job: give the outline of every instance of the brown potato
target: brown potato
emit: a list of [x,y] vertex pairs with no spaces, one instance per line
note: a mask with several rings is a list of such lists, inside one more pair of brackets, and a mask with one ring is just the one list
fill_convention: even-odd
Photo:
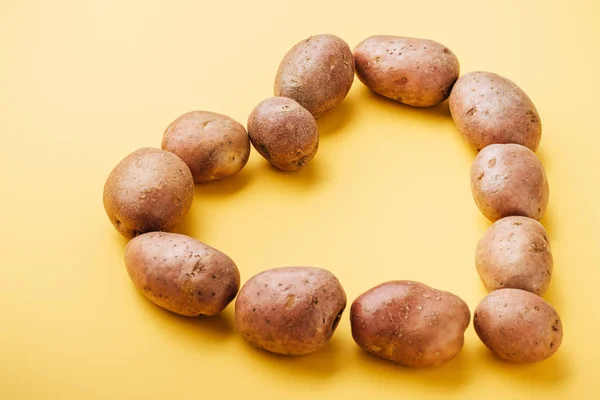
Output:
[[465,302],[456,295],[429,287],[421,283],[409,281],[390,281],[375,287],[364,293],[353,302],[350,315],[353,339],[361,348],[382,358],[396,362],[409,367],[427,367],[436,366],[453,358],[461,351],[464,341],[464,333],[470,322],[470,311]]
[[296,170],[307,164],[314,156],[318,150],[319,136],[318,127],[315,119],[310,113],[294,100],[282,97],[272,97],[260,103],[252,112],[248,120],[248,131],[251,142],[257,151],[275,167],[285,171],[291,171]]
[[130,241],[125,250],[125,262],[128,274],[136,287],[151,301],[157,305],[175,313],[186,316],[210,316],[220,313],[236,296],[240,283],[240,275],[234,262],[225,254],[188,236],[172,233],[152,232],[138,236]]
[[511,81],[499,75],[488,72],[471,72],[460,77],[452,89],[449,102],[452,117],[458,129],[478,151],[492,144],[516,143],[527,147],[532,151],[536,151],[540,143],[542,131],[541,120],[537,110],[527,94]]
[[484,285],[489,292],[504,288],[515,288],[529,291],[540,296],[545,293],[550,283],[553,267],[553,259],[546,231],[540,223],[527,217],[513,216],[500,219],[491,226],[480,240],[477,246],[475,257],[477,271]]
[[221,114],[205,111],[192,111],[180,116],[169,125],[163,135],[162,148],[175,154],[183,160],[189,167],[196,183],[205,183],[229,177],[239,172],[247,163],[250,151],[250,142],[245,128],[241,124],[229,117]]
[[431,40],[403,37],[378,35],[367,38],[357,45],[354,50],[357,77],[371,90],[386,97],[411,106],[422,107],[428,107],[441,103],[448,97],[453,86],[459,76],[460,66],[457,57],[447,48],[441,44]]
[[142,148],[130,154],[117,165],[110,174],[104,186],[103,201],[106,212],[110,220],[118,231],[127,238],[131,238],[143,233],[151,231],[170,231],[180,222],[190,209],[194,195],[194,183],[190,170],[182,160],[172,153],[163,150],[152,148]]
[[321,116],[342,102],[351,88],[354,78],[354,62],[352,52],[347,43],[338,37],[330,34],[323,34],[310,37],[300,42],[290,49],[281,62],[276,75],[274,90],[275,96],[291,98],[296,101],[305,108],[316,118]]
[[242,288],[236,301],[235,310],[235,318],[238,331],[250,344],[271,352],[287,355],[303,355],[315,352],[326,345],[335,331],[346,305],[346,294],[336,277],[327,270],[311,267],[284,267],[267,270],[252,277]]
[[540,297],[530,292],[518,289],[501,289],[493,292],[483,299],[476,309],[474,315],[474,326],[477,334],[483,343],[497,356],[508,361],[518,363],[527,363],[541,361],[553,355],[561,345],[563,334],[562,324],[559,315],[553,307]]
[[542,218],[546,210],[549,197],[549,187],[543,166],[532,151],[526,147],[515,144],[494,144],[483,149],[476,157],[471,168],[471,186],[473,197],[480,211],[492,222],[508,216],[524,216],[538,220]]

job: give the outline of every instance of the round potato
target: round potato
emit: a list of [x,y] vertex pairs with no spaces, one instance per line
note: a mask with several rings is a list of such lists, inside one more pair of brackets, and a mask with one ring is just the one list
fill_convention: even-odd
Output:
[[250,142],[245,128],[241,124],[229,117],[221,114],[205,111],[192,111],[180,116],[169,125],[164,133],[162,143],[162,149],[172,152],[182,159],[188,166],[196,183],[205,183],[229,177],[239,172],[247,163],[250,151]]
[[478,151],[492,144],[500,144],[513,143],[525,146],[533,151],[537,150],[541,139],[542,129],[541,120],[536,108],[524,91],[511,81],[499,75],[488,72],[471,72],[460,77],[452,89],[449,102],[452,117],[458,129]]
[[306,165],[314,156],[318,150],[319,136],[318,127],[315,119],[307,110],[294,100],[283,97],[272,97],[260,103],[252,112],[248,120],[248,132],[251,142],[257,151],[275,167],[285,171],[294,171]]
[[427,367],[436,366],[453,358],[461,351],[464,341],[464,333],[470,322],[470,311],[465,302],[457,296],[447,292],[435,289],[421,283],[409,281],[390,281],[377,286],[362,294],[352,303],[350,316],[353,339],[361,348],[379,357],[393,361],[409,367]]
[[357,76],[370,90],[389,98],[411,106],[422,107],[428,107],[441,103],[448,97],[453,86],[459,76],[460,66],[457,57],[446,47],[432,40],[404,37],[378,35],[367,38],[357,45],[354,50],[354,55]]
[[110,220],[118,231],[127,238],[132,238],[142,233],[153,231],[170,231],[180,222],[190,209],[194,195],[194,183],[190,170],[182,160],[171,152],[153,148],[142,148],[125,157],[111,172],[104,186],[103,201],[106,212]]
[[235,318],[238,331],[250,344],[271,352],[287,355],[303,355],[315,352],[326,345],[335,331],[346,305],[346,294],[336,277],[327,270],[311,267],[284,267],[267,270],[251,278],[242,288],[236,301],[235,310]]
[[220,313],[235,297],[239,289],[240,281],[239,272],[235,264],[228,256],[213,248],[188,236],[173,233],[151,232],[136,237],[129,242],[125,250],[125,262],[128,274],[136,287],[144,296],[157,305],[175,313],[186,316],[211,316]]
[[308,110],[316,119],[342,102],[351,88],[354,78],[354,62],[352,52],[347,43],[338,37],[330,34],[322,34],[310,37],[300,42],[290,49],[281,62],[276,75],[274,90],[275,96],[291,98]]
[[553,267],[553,259],[546,231],[540,223],[530,218],[517,216],[513,216],[500,219],[491,226],[480,240],[477,246],[475,257],[477,271],[485,287],[489,292],[504,288],[515,288],[529,291],[540,296],[545,293],[550,283]]
[[538,220],[542,218],[546,210],[549,197],[549,187],[543,166],[533,152],[526,147],[516,144],[494,144],[483,149],[476,157],[471,168],[471,186],[473,197],[480,211],[492,222],[508,216],[524,216]]
[[474,313],[474,325],[476,333],[484,344],[497,356],[508,361],[518,363],[527,363],[541,361],[553,355],[561,345],[563,334],[562,324],[559,315],[553,307],[540,297],[530,292],[518,289],[501,289],[491,293],[481,301]]

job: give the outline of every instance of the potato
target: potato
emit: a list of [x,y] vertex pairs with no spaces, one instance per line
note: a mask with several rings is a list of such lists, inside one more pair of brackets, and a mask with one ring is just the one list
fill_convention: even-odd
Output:
[[553,266],[553,259],[546,231],[540,223],[532,219],[518,216],[513,216],[500,219],[491,226],[480,240],[477,246],[475,257],[477,271],[485,287],[489,291],[505,288],[515,288],[529,291],[540,296],[545,293],[550,283]]
[[501,289],[491,293],[481,301],[474,313],[474,325],[476,333],[484,344],[497,356],[508,361],[518,363],[525,363],[541,361],[553,355],[561,345],[563,334],[562,324],[559,315],[553,307],[540,297],[530,292],[518,289]]
[[229,177],[239,172],[247,163],[250,151],[250,142],[245,128],[241,124],[229,117],[221,114],[205,111],[192,111],[180,116],[169,125],[163,135],[162,148],[179,156],[189,167],[196,183],[205,183]]
[[508,216],[524,216],[538,220],[542,218],[546,210],[549,197],[549,187],[543,166],[532,151],[526,147],[516,144],[493,144],[483,149],[476,157],[471,168],[471,186],[473,197],[480,211],[492,222]]
[[138,236],[130,241],[125,250],[125,262],[128,274],[136,287],[151,301],[161,307],[178,314],[186,316],[211,316],[220,313],[236,296],[240,283],[240,277],[237,266],[228,256],[213,248],[188,236],[172,233],[152,232]]
[[252,112],[248,120],[248,131],[251,142],[257,151],[275,167],[285,171],[291,171],[296,170],[307,164],[314,156],[318,150],[319,136],[318,127],[315,119],[309,112],[294,100],[282,97],[272,97],[260,103]]
[[447,292],[435,289],[421,283],[410,281],[390,281],[375,287],[360,295],[352,304],[350,317],[353,338],[361,348],[379,357],[393,361],[409,367],[427,367],[436,366],[453,358],[461,351],[464,341],[464,333],[470,322],[470,311],[465,302],[455,295]]
[[151,148],[141,148],[124,158],[111,172],[104,186],[103,201],[106,212],[110,220],[118,231],[127,238],[131,238],[143,233],[151,231],[170,231],[180,222],[190,209],[194,195],[194,183],[190,170],[182,160],[172,153],[163,150]]
[[321,116],[342,102],[351,88],[354,78],[354,62],[352,52],[347,43],[337,36],[326,34],[312,36],[300,42],[290,49],[281,62],[276,75],[274,87],[274,95],[280,97],[287,97],[296,101],[305,108],[316,118]]
[[533,103],[523,90],[509,80],[499,75],[488,72],[471,72],[460,77],[452,89],[449,102],[452,117],[458,129],[478,151],[491,144],[499,144],[514,143],[528,147],[531,151],[536,151],[541,139],[542,127],[540,117]]
[[432,40],[404,37],[378,35],[367,38],[357,45],[354,50],[354,54],[357,76],[370,90],[389,98],[411,106],[422,107],[428,107],[441,103],[448,97],[453,86],[459,76],[460,65],[458,59],[448,48]]
[[327,270],[311,267],[284,267],[264,271],[251,278],[241,289],[235,305],[235,318],[238,331],[250,344],[271,352],[287,355],[303,355],[315,352],[325,346],[334,333],[346,305],[346,295],[338,279]]

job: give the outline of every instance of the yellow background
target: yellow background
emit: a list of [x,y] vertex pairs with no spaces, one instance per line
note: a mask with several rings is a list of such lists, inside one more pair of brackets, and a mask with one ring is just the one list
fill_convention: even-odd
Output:
[[[45,1],[3,0],[0,4],[1,251],[0,276],[0,399],[89,399],[314,398],[590,398],[600,395],[598,283],[600,278],[599,189],[598,71],[599,7],[596,1],[362,1],[171,1]],[[562,348],[550,360],[534,365],[510,365],[493,358],[469,327],[463,352],[454,360],[436,369],[410,370],[366,355],[352,342],[347,310],[329,346],[310,357],[284,358],[253,349],[234,332],[232,305],[219,318],[183,319],[146,302],[129,281],[122,261],[124,241],[109,223],[102,206],[102,185],[113,166],[128,153],[142,146],[159,146],[164,128],[180,114],[197,108],[224,113],[244,123],[256,103],[271,95],[275,71],[284,53],[299,40],[317,33],[335,33],[353,46],[374,33],[430,38],[444,43],[457,54],[463,71],[490,70],[514,80],[531,96],[541,114],[544,130],[539,154],[551,183],[550,207],[543,221],[549,232],[555,258],[555,273],[547,298],[562,314],[565,336]],[[413,279],[460,295],[473,310],[485,293],[473,265],[474,246],[489,224],[475,207],[469,188],[469,169],[474,153],[455,129],[446,105],[428,109],[414,109],[376,97],[356,79],[350,95],[339,107],[319,121],[322,144],[315,160],[297,174],[276,172],[253,150],[248,166],[235,178],[196,188],[196,201],[180,230],[229,254],[240,267],[243,282],[262,269],[286,265],[314,265],[332,270],[344,285],[350,302],[364,290],[389,279]]]

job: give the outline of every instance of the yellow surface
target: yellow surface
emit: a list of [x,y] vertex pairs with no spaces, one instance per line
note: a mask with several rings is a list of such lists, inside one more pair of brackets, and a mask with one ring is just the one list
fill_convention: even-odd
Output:
[[[0,2],[1,229],[0,295],[0,399],[142,399],[261,398],[440,398],[600,398],[598,283],[600,279],[599,230],[598,106],[598,3],[593,1],[366,1],[362,6],[330,1],[163,1],[9,1]],[[312,356],[286,359],[253,349],[234,332],[232,305],[220,317],[199,320],[179,317],[153,306],[134,289],[126,274],[122,256],[125,243],[106,218],[101,201],[104,181],[116,162],[140,146],[159,146],[164,128],[178,115],[196,108],[225,113],[242,122],[258,102],[271,95],[276,66],[289,47],[310,34],[330,32],[343,37],[352,47],[371,34],[394,34],[435,39],[450,47],[460,58],[462,71],[491,70],[514,80],[533,98],[545,125],[539,153],[551,183],[551,203],[543,222],[549,231],[555,258],[555,274],[547,298],[562,314],[565,336],[562,348],[553,358],[535,365],[515,366],[497,360],[485,349],[469,326],[464,351],[454,360],[434,370],[408,370],[362,353],[351,339],[347,310],[329,346]],[[391,279],[413,279],[461,295],[473,310],[485,294],[473,264],[474,246],[489,224],[476,209],[469,189],[469,170],[474,154],[454,127],[446,105],[427,110],[408,108],[372,95],[357,79],[348,98],[340,107],[320,120],[321,148],[311,165],[297,173],[277,173],[253,150],[248,166],[235,178],[197,188],[193,208],[180,230],[225,251],[238,263],[243,281],[263,269],[286,265],[313,265],[328,268],[340,278],[350,301],[370,287]]]

